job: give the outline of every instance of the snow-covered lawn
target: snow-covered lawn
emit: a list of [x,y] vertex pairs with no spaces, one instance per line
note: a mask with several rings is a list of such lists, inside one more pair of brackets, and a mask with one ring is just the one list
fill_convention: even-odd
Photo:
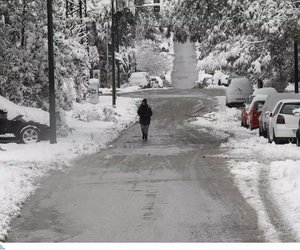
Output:
[[58,144],[50,144],[48,140],[34,144],[18,144],[14,143],[4,144],[0,144],[0,176],[0,198],[1,202],[0,209],[0,241],[4,241],[12,218],[20,213],[20,208],[27,198],[34,193],[39,183],[40,178],[44,176],[51,170],[57,170],[70,165],[71,161],[82,155],[96,152],[102,148],[106,147],[107,143],[117,137],[119,133],[137,121],[137,103],[140,99],[117,97],[117,107],[113,108],[111,104],[111,96],[103,96],[99,98],[99,104],[93,105],[88,103],[84,104],[74,103],[74,109],[66,114],[66,123],[68,126],[68,135],[57,137]]
[[252,131],[240,126],[241,111],[234,108],[227,108],[225,105],[225,97],[219,97],[219,108],[218,112],[212,112],[200,117],[195,121],[191,122],[192,126],[205,128],[216,136],[229,139],[226,143],[220,144],[227,154],[222,156],[230,159],[229,166],[235,182],[244,198],[257,212],[259,227],[264,233],[266,240],[278,242],[280,238],[272,224],[265,206],[260,188],[262,186],[270,188],[266,195],[276,204],[286,223],[287,230],[292,234],[296,236],[296,240],[300,242],[300,148],[293,144],[287,144],[281,145],[269,144],[266,139],[258,136],[258,131]]

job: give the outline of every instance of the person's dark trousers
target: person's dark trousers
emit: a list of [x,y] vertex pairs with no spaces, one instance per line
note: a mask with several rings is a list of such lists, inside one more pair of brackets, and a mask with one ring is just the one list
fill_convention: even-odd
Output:
[[141,129],[143,137],[141,137],[145,140],[147,140],[149,128],[149,125],[142,125],[141,123]]

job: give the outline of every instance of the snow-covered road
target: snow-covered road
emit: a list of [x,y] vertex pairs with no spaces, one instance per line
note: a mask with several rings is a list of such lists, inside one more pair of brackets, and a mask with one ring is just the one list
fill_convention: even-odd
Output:
[[45,179],[37,193],[22,209],[22,217],[15,220],[8,238],[10,242],[157,242],[255,242],[264,240],[258,227],[256,213],[246,202],[235,185],[223,157],[217,157],[224,150],[219,147],[225,139],[212,136],[210,133],[191,128],[186,123],[187,119],[216,109],[217,101],[208,97],[222,93],[220,90],[205,91],[201,90],[177,90],[173,89],[140,93],[145,97],[146,95],[154,113],[153,121],[150,127],[150,134],[147,143],[141,140],[139,124],[132,126],[106,149],[88,157],[83,158],[65,172],[55,174]]

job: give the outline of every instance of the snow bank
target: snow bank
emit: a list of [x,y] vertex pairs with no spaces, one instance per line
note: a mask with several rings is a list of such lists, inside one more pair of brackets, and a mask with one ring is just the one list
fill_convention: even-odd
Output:
[[240,126],[241,111],[237,109],[224,107],[224,97],[218,98],[219,104],[219,111],[207,113],[190,124],[200,129],[204,128],[211,133],[228,140],[220,146],[227,152],[223,157],[229,156],[235,160],[229,162],[230,170],[234,177],[234,181],[239,188],[246,201],[257,211],[258,223],[259,227],[264,233],[266,240],[279,242],[279,238],[276,231],[273,226],[267,212],[261,196],[260,183],[269,184],[270,192],[269,197],[274,200],[283,216],[283,220],[287,223],[288,231],[295,235],[298,242],[300,239],[300,198],[300,167],[300,148],[293,144],[276,145],[275,143],[269,144],[265,138],[259,137],[257,129],[252,131]]
[[[285,161],[277,161],[271,162],[270,167],[270,182],[273,194],[275,198],[277,203],[280,204],[280,208],[284,218],[288,223],[289,228],[288,229],[291,233],[296,235],[297,239],[295,240],[300,241],[300,224],[299,220],[300,212],[300,204],[299,200],[300,194],[300,186],[299,182],[300,178],[300,160],[287,160]],[[300,159],[299,155],[297,158]]]
[[56,170],[66,166],[70,165],[71,161],[84,154],[89,154],[94,153],[105,147],[107,143],[117,137],[119,133],[125,129],[131,124],[137,121],[137,103],[141,99],[136,99],[121,97],[117,97],[117,108],[111,106],[111,96],[104,96],[99,98],[99,104],[93,105],[88,103],[84,104],[74,103],[74,110],[66,113],[66,122],[68,126],[68,135],[64,137],[58,137],[58,143],[53,145],[48,142],[42,142],[35,144],[17,144],[13,143],[5,144],[0,144],[0,146],[4,151],[0,151],[0,198],[1,202],[0,211],[0,240],[4,241],[12,218],[20,213],[20,208],[25,200],[34,193],[38,185],[40,178],[46,174],[52,169]]

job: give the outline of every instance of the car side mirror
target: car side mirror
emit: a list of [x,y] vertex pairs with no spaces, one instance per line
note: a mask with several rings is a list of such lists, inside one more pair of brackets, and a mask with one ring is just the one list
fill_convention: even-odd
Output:
[[270,118],[272,115],[273,114],[269,111],[268,110],[265,114],[266,119],[267,118]]

